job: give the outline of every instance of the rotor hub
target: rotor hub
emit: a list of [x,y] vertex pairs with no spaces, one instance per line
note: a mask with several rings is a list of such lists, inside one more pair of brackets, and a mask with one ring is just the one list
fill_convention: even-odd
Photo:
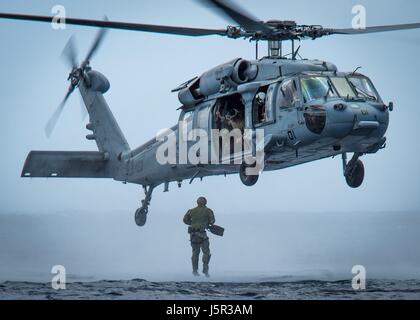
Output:
[[70,82],[72,86],[76,87],[79,83],[81,75],[82,70],[79,68],[74,70],[69,74],[68,80],[70,81]]
[[288,21],[274,20],[270,20],[266,22],[266,24],[276,29],[293,29],[297,27],[297,23],[294,21]]

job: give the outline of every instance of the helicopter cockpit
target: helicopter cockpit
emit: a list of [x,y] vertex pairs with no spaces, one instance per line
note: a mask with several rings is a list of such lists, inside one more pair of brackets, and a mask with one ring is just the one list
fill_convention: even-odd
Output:
[[326,99],[330,97],[337,97],[347,99],[359,99],[380,102],[380,98],[371,81],[365,76],[358,74],[352,74],[345,75],[310,75],[302,77],[300,81],[303,98],[305,103],[319,99]]
[[[354,73],[334,73],[328,74],[311,74],[300,76],[300,86],[304,104],[310,103],[321,99],[326,102],[328,98],[342,99],[350,101],[377,103],[383,104],[381,99],[369,78],[363,75]],[[325,127],[327,118],[325,109],[318,106],[312,106],[305,109],[303,114],[307,128],[312,132],[316,134],[321,134]]]
[[301,86],[303,98],[305,102],[308,102],[319,99],[332,96],[333,95],[333,91],[329,81],[327,77],[319,76],[309,76],[301,79]]
[[370,79],[364,76],[350,76],[346,78],[348,79],[350,84],[354,90],[355,90],[358,97],[379,102],[380,98]]

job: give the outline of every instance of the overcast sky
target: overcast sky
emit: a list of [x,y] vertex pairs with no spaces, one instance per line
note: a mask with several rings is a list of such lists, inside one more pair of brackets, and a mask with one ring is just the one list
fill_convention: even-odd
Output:
[[[386,149],[363,158],[366,170],[365,184],[358,190],[348,188],[342,175],[341,158],[329,159],[263,175],[253,188],[243,187],[238,176],[207,178],[190,186],[185,182],[181,190],[171,184],[171,193],[163,193],[161,187],[155,191],[150,211],[154,218],[146,228],[158,231],[168,214],[177,215],[177,222],[200,194],[207,197],[219,220],[246,212],[264,219],[264,214],[299,212],[313,213],[403,211],[419,212],[420,168],[418,164],[420,154],[418,108],[418,73],[420,65],[420,30],[357,36],[336,36],[302,43],[301,55],[306,58],[315,58],[334,62],[341,71],[351,71],[360,66],[363,72],[371,78],[384,100],[394,102],[396,110],[392,113]],[[86,140],[85,122],[81,120],[79,93],[72,95],[51,140],[45,137],[44,126],[67,90],[68,69],[60,58],[61,51],[72,34],[77,38],[80,60],[85,55],[97,30],[69,25],[66,30],[55,31],[48,24],[0,20],[1,62],[0,91],[0,214],[21,213],[29,214],[83,211],[87,214],[116,211],[127,212],[123,219],[131,219],[143,196],[140,187],[106,180],[74,180],[20,179],[20,173],[27,154],[32,150],[95,150],[96,145]],[[220,37],[194,38],[120,31],[111,31],[91,65],[109,78],[112,88],[105,96],[128,141],[133,148],[149,140],[159,131],[176,123],[179,115],[177,95],[170,92],[177,85],[217,65],[238,57],[253,59],[255,47],[246,41],[226,39]],[[199,27],[223,28],[230,23],[192,0],[117,1],[16,0],[0,2],[0,11],[48,15],[54,5],[63,4],[69,17],[100,18],[106,15],[112,20]],[[368,26],[419,22],[420,3],[415,0],[392,2],[376,0],[313,1],[243,0],[242,5],[261,19],[295,20],[302,24],[321,24],[327,27],[351,28],[352,7],[357,4],[366,5]]]

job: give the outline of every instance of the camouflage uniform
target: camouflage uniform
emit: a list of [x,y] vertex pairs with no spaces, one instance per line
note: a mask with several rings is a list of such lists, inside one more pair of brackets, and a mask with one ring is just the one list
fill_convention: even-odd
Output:
[[196,208],[189,210],[185,215],[183,220],[185,224],[189,225],[190,238],[192,249],[192,263],[193,273],[197,275],[199,260],[200,248],[203,253],[202,263],[203,261],[203,273],[208,275],[210,258],[211,257],[210,250],[209,239],[205,229],[209,226],[215,223],[215,219],[214,214],[212,210],[206,207],[206,202],[204,198],[200,198],[198,202],[199,204]]

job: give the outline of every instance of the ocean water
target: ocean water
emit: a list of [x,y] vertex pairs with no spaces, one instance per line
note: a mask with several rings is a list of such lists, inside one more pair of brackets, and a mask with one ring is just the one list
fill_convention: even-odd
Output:
[[[420,212],[339,213],[282,213],[277,214],[259,213],[265,219],[255,219],[255,215],[249,213],[218,215],[220,224],[227,228],[223,238],[210,235],[212,255],[210,266],[212,279],[194,278],[191,274],[191,250],[187,231],[182,222],[182,214],[176,215],[170,212],[157,212],[151,217],[147,227],[141,229],[134,225],[131,212],[101,214],[68,212],[53,214],[0,214],[0,299],[236,299],[420,299],[420,253],[418,249]],[[56,291],[51,288],[52,266],[63,265],[66,271],[67,290]],[[351,284],[355,264],[364,266],[367,273],[367,288],[363,291],[354,291]]]
[[141,279],[114,281],[75,282],[67,284],[65,290],[53,290],[50,283],[16,282],[7,281],[0,284],[0,300],[17,300],[21,299],[40,300],[182,300],[309,300],[319,299],[350,300],[393,300],[420,300],[420,280],[368,280],[366,290],[358,291],[353,290],[349,280],[331,281],[310,280],[296,281],[279,280],[273,281],[249,282],[216,282],[208,281],[186,282],[151,282]]

